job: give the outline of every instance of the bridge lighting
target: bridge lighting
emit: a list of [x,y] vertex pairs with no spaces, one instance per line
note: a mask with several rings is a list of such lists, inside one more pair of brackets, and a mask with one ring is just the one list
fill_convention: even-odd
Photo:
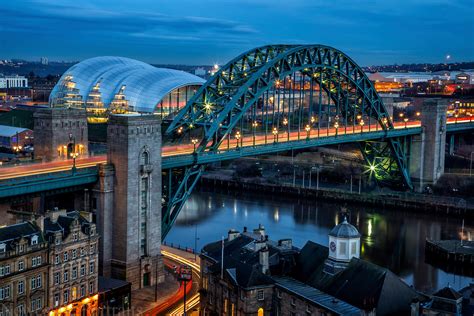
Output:
[[279,85],[280,87],[281,81],[277,79],[275,82],[275,85],[278,89]]
[[310,138],[310,134],[311,128],[309,124],[308,123],[305,127],[305,129],[307,133],[307,139],[308,139]]
[[405,128],[407,128],[407,123],[409,119],[406,117],[404,119],[405,124]]
[[189,128],[193,128],[194,127],[193,123],[190,123],[189,126]]
[[193,149],[193,153],[196,153],[196,144],[198,143],[198,139],[195,138],[191,140],[192,143],[194,148]]
[[183,128],[184,127],[180,126],[177,131],[178,134],[181,134],[183,132]]
[[455,123],[457,123],[457,120],[459,116],[460,115],[456,112],[454,116],[455,118]]
[[75,152],[71,152],[70,155],[72,159],[73,157],[73,165],[72,170],[73,174],[75,173],[76,169],[76,159],[79,155],[79,153]]
[[216,72],[219,68],[218,64],[214,64],[213,69],[214,67],[214,69]]
[[239,141],[241,137],[240,131],[237,131],[235,135],[235,137],[237,141],[237,143],[236,147],[239,148]]
[[362,116],[363,115],[359,114],[355,117],[359,120],[361,120]]
[[15,145],[14,147],[13,145],[13,150],[17,153],[21,151],[22,150],[22,146],[20,145]]
[[389,120],[385,117],[383,117],[382,121],[384,125],[387,125],[388,121]]
[[278,131],[276,127],[274,127],[272,131],[272,133],[274,136],[274,141],[276,144],[278,136]]
[[402,118],[404,117],[404,113],[402,111],[400,114],[399,112],[399,117]]
[[204,108],[207,113],[210,113],[212,108],[212,104],[208,102],[205,102],[204,104]]
[[369,169],[370,169],[371,172],[374,172],[376,168],[375,165],[370,165]]
[[422,114],[418,111],[416,113],[417,118],[418,117]]
[[282,125],[286,125],[284,126],[288,125],[288,120],[286,117],[284,118],[282,123],[284,124]]
[[256,121],[255,120],[252,124],[252,127],[256,128],[258,126],[258,122]]
[[314,124],[316,120],[314,116],[311,116],[310,120],[312,124]]
[[361,134],[363,131],[363,127],[365,123],[363,119],[361,119],[359,123],[359,124],[361,128]]

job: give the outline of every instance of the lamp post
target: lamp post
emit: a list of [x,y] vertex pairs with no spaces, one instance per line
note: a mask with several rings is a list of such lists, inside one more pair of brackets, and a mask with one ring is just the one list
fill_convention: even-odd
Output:
[[252,124],[253,130],[253,146],[257,145],[256,144],[255,141],[256,143],[256,129],[258,125],[258,124],[255,120]]
[[191,141],[193,145],[193,154],[197,153],[196,152],[196,144],[198,143],[198,139],[195,138],[191,140]]
[[310,135],[311,128],[309,124],[308,123],[305,127],[305,128],[307,135],[307,141],[308,139],[309,141]]
[[454,116],[455,116],[455,122],[457,125],[459,114],[456,112]]
[[287,126],[287,140],[289,141],[290,138],[289,131],[288,119],[285,117],[283,120],[282,124],[285,126]]
[[337,120],[334,124],[335,130],[335,135],[337,138],[338,134],[338,130],[339,124]]
[[272,130],[272,134],[274,135],[274,142],[275,144],[278,140],[278,131],[276,127],[275,126]]
[[73,160],[73,164],[72,171],[74,175],[76,171],[76,158],[77,158],[79,154],[76,152],[71,152],[70,155]]
[[408,118],[406,117],[403,119],[405,124],[405,128],[407,128],[407,126]]
[[359,123],[359,124],[361,128],[361,134],[363,131],[363,127],[365,123],[363,119],[361,119]]
[[240,131],[237,131],[235,135],[235,137],[237,141],[236,147],[238,150],[239,146],[239,141],[241,137]]

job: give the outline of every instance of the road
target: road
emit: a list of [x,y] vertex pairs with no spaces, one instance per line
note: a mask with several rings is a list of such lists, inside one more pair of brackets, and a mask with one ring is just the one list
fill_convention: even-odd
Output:
[[[265,145],[275,142],[281,143],[282,142],[321,138],[340,135],[339,136],[371,132],[382,130],[378,124],[372,124],[370,125],[358,126],[345,129],[344,127],[319,129],[319,133],[315,129],[308,132],[304,130],[300,131],[280,132],[273,136],[270,130],[268,135],[246,135],[238,140],[233,135],[232,139],[224,140],[220,146],[219,150],[223,151],[236,148],[237,146],[246,147]],[[73,164],[72,160],[57,161],[44,163],[36,163],[21,165],[10,167],[7,166],[0,168],[0,181],[20,177],[51,173],[71,170]],[[189,143],[173,146],[166,146],[162,148],[162,157],[168,157],[192,154],[194,150],[194,145]],[[106,163],[107,159],[106,155],[76,159],[76,168],[79,169],[90,167],[102,163]],[[409,122],[394,122],[395,129],[414,128],[421,126],[421,121],[413,121]],[[450,124],[471,122],[471,118],[448,118],[447,123]]]

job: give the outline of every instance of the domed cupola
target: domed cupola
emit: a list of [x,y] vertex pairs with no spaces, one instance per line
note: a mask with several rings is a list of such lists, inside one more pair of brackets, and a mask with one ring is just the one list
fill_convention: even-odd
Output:
[[360,234],[356,228],[348,222],[345,216],[343,222],[334,227],[329,234],[329,255],[326,261],[325,271],[332,274],[344,269],[353,257],[359,258],[360,254]]

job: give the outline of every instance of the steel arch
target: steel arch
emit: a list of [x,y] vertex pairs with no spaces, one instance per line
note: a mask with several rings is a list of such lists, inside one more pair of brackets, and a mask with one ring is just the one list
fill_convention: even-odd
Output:
[[[337,49],[321,45],[270,45],[253,49],[242,54],[225,65],[204,84],[176,116],[167,129],[166,134],[179,139],[200,129],[202,134],[198,145],[195,151],[196,155],[205,152],[216,152],[220,144],[231,132],[242,117],[275,82],[297,72],[308,76],[327,92],[339,112],[343,113],[347,119],[348,115],[355,117],[355,113],[363,112],[370,118],[374,118],[380,128],[386,130],[394,128],[388,113],[374,87],[363,71],[354,61]],[[190,192],[189,188],[193,188],[205,167],[196,165],[186,171],[173,197],[169,196],[163,212],[164,235],[168,232]],[[389,151],[383,150],[376,153],[389,156],[395,164],[390,164],[390,168],[384,168],[386,174],[397,174],[409,188],[411,184],[406,165],[407,160],[400,144],[397,139],[387,139]],[[369,165],[381,157],[364,154]]]

